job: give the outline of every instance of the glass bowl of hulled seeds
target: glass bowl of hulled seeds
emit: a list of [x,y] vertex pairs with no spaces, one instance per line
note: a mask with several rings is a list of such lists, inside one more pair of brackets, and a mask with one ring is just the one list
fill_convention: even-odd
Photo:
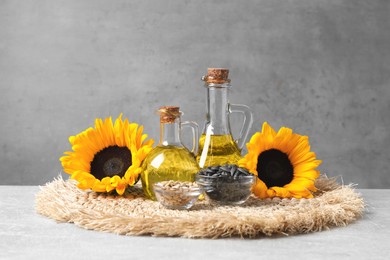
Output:
[[202,189],[194,182],[188,182],[168,180],[169,181],[164,181],[153,184],[153,188],[157,201],[167,208],[172,209],[190,209],[195,203],[199,197],[202,193]]
[[219,166],[212,166],[201,170],[196,176],[196,182],[204,191],[210,200],[219,204],[227,205],[231,204],[236,205],[244,203],[248,199],[251,194],[251,189],[256,180],[256,176],[250,173],[247,169],[238,167],[237,165],[231,164],[227,164]]

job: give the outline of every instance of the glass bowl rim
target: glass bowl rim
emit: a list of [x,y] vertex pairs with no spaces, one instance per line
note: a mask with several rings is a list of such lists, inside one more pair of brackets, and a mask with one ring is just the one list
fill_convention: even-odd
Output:
[[168,188],[164,189],[164,188],[161,184],[161,182],[158,182],[153,184],[153,189],[155,193],[157,192],[161,194],[178,194],[191,196],[195,196],[196,195],[192,193],[199,193],[199,195],[203,192],[202,189],[202,187],[192,187],[184,189],[174,189]]

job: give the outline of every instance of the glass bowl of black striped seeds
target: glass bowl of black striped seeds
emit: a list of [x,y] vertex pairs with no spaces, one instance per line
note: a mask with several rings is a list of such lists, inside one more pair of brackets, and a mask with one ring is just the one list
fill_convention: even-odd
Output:
[[222,205],[236,205],[244,203],[248,199],[251,194],[251,188],[256,179],[256,176],[252,174],[246,169],[233,164],[226,164],[219,166],[211,166],[200,171],[196,176],[196,181],[199,186],[202,187],[205,193],[211,201],[215,202]]

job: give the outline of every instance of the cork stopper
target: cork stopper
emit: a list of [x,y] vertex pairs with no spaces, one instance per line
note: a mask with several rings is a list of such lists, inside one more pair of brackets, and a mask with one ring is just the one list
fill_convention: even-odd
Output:
[[162,106],[158,111],[160,114],[160,123],[174,123],[175,119],[181,115],[180,108],[181,107],[175,106]]
[[228,79],[229,69],[223,68],[208,68],[208,72],[207,75],[202,77],[202,80],[206,82],[207,83],[222,84],[226,83],[230,83],[230,79]]

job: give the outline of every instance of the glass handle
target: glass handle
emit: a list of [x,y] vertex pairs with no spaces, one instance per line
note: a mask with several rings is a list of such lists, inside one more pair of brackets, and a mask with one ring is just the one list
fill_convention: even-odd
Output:
[[231,104],[230,103],[229,108],[230,113],[240,113],[244,115],[244,120],[243,125],[240,131],[240,135],[237,141],[238,148],[241,149],[244,147],[246,139],[253,123],[253,115],[249,107],[245,105],[237,104]]
[[192,148],[191,152],[194,154],[197,154],[198,150],[199,131],[199,128],[197,123],[192,121],[184,121],[186,122],[182,122],[181,125],[183,128],[186,127],[190,127],[192,130],[192,138],[193,136],[192,143]]

